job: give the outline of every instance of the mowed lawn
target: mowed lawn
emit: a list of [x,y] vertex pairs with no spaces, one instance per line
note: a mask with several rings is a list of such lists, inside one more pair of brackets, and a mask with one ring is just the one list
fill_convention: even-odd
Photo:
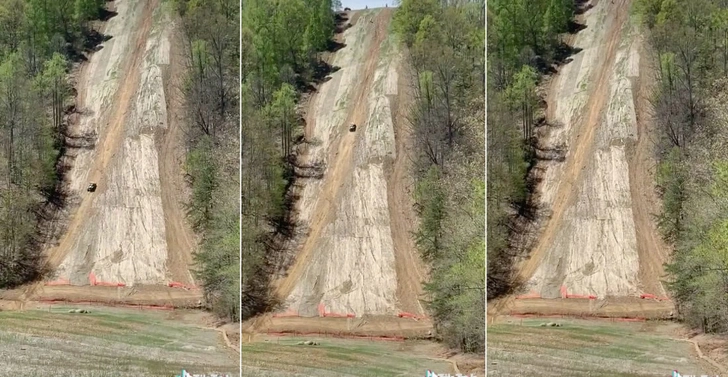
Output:
[[[523,319],[511,318],[510,322],[495,324],[488,327],[488,353],[487,366],[488,376],[560,376],[624,377],[629,376],[670,376],[674,369],[685,375],[715,375],[693,355],[694,350],[692,344],[675,338],[677,325],[669,323],[645,322],[625,322],[541,319]],[[540,326],[550,322],[559,323],[561,327]]]
[[[431,357],[433,345],[423,341],[399,342],[328,338],[290,337],[271,337],[250,343],[244,342],[242,346],[243,377],[301,377],[305,376],[328,377],[346,377],[350,376],[367,377],[424,376],[427,369],[440,373],[452,373],[450,362]],[[317,345],[297,344],[308,340],[317,342]]]
[[[146,311],[126,309],[73,306],[55,306],[44,310],[0,311],[0,376],[12,376],[16,377],[50,375],[85,377],[130,376],[173,376],[180,373],[183,368],[192,373],[216,372],[239,375],[238,355],[224,345],[220,332],[173,318],[181,313]],[[68,313],[75,308],[87,309],[90,313]]]

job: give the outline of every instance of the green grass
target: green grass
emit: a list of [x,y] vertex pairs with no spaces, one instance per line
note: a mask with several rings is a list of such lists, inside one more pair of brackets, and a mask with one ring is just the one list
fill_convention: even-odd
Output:
[[[437,372],[449,372],[450,365],[446,362],[432,359],[415,350],[419,343],[395,343],[364,340],[348,340],[328,338],[311,338],[284,337],[270,339],[266,342],[245,343],[242,348],[243,356],[243,376],[322,376],[366,376],[387,377],[424,375],[426,368]],[[296,345],[302,340],[316,340],[319,344],[314,346]]]
[[488,376],[536,375],[548,376],[668,376],[674,368],[682,373],[699,375],[707,373],[691,355],[691,344],[665,335],[672,324],[642,323],[629,323],[573,320],[557,321],[563,327],[540,327],[541,323],[553,321],[549,319],[533,319],[504,324],[499,324],[488,327]]
[[0,375],[35,376],[48,374],[101,377],[122,375],[149,376],[171,376],[179,373],[183,368],[195,373],[212,372],[238,374],[237,355],[225,348],[217,331],[200,328],[179,319],[169,319],[170,312],[142,312],[134,309],[88,308],[91,313],[67,313],[73,307],[53,307],[53,310],[37,310],[0,312]]

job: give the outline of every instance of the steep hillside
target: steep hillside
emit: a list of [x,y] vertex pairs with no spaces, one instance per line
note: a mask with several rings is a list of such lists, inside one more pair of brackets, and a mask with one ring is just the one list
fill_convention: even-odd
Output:
[[[652,75],[649,56],[645,55],[644,43],[635,23],[629,18],[630,1],[599,2],[584,4],[585,12],[577,19],[587,27],[574,36],[573,44],[577,52],[551,80],[547,98],[547,121],[558,126],[540,132],[540,142],[547,148],[566,148],[565,161],[540,160],[534,171],[541,180],[536,193],[543,220],[535,222],[533,250],[520,267],[520,277],[527,283],[520,301],[514,304],[518,311],[568,311],[609,313],[611,309],[604,307],[617,304],[613,311],[624,314],[634,311],[634,315],[666,316],[673,310],[661,281],[668,251],[652,218],[660,211],[655,192],[651,136],[652,124],[647,112],[649,87]],[[644,294],[661,300],[641,300]],[[562,299],[578,301],[565,303]],[[559,299],[550,304],[548,299]]]

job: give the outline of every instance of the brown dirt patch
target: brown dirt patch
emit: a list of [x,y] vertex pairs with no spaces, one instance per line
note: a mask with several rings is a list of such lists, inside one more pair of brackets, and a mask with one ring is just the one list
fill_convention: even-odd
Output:
[[[170,35],[170,63],[163,71],[166,104],[168,112],[167,130],[157,138],[161,140],[159,151],[159,171],[162,193],[162,201],[165,217],[165,232],[168,251],[168,266],[170,278],[178,282],[194,285],[194,279],[188,268],[193,264],[193,252],[196,246],[195,236],[187,220],[181,199],[189,197],[185,190],[187,186],[183,179],[184,149],[184,129],[185,121],[183,83],[185,68],[183,64],[185,57],[185,52],[180,33],[176,28]],[[182,20],[175,20],[178,24]]]

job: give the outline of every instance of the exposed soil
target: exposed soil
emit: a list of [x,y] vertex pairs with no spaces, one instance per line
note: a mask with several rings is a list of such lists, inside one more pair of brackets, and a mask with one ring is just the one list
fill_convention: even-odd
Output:
[[[200,291],[166,287],[169,282],[178,282],[190,287],[195,283],[189,270],[196,241],[185,215],[182,202],[187,195],[183,179],[182,160],[184,154],[181,80],[184,68],[183,53],[177,23],[159,1],[120,0],[110,3],[112,17],[99,26],[103,34],[111,37],[73,73],[77,93],[76,106],[77,112],[68,130],[69,139],[97,138],[91,148],[71,148],[61,164],[71,167],[65,177],[69,201],[68,209],[56,215],[57,222],[49,225],[58,240],[49,242],[45,251],[47,267],[53,271],[53,286],[45,286],[49,282],[38,282],[20,291],[2,292],[19,300],[45,299],[126,302],[179,302],[184,306],[197,305],[202,296]],[[86,186],[92,182],[97,184],[96,192],[86,192]]]
[[553,147],[567,145],[566,162],[540,161],[538,171],[542,171],[542,182],[538,190],[541,208],[548,209],[544,222],[531,256],[520,268],[520,276],[534,296],[546,299],[562,297],[565,291],[572,295],[594,295],[600,297],[637,297],[643,293],[664,297],[665,293],[660,282],[668,249],[661,240],[651,216],[660,210],[654,189],[649,117],[647,98],[651,71],[645,62],[643,43],[629,18],[630,0],[591,1],[579,17],[587,26],[572,39],[578,52],[550,82],[548,97],[548,117],[550,123],[560,125],[541,137],[546,146]]
[[412,141],[411,127],[407,126],[408,111],[412,102],[411,89],[404,77],[410,77],[403,64],[398,72],[397,96],[389,96],[395,125],[396,155],[391,171],[388,175],[388,199],[390,214],[393,244],[395,251],[396,273],[398,277],[397,296],[399,306],[403,311],[422,315],[426,313],[420,299],[423,294],[423,284],[428,278],[427,272],[421,260],[412,236],[417,229],[418,219],[414,211],[414,181],[410,173],[411,162],[415,158],[411,155],[412,149]]
[[257,321],[243,324],[243,337],[249,337],[256,333],[284,333],[292,335],[321,334],[336,335],[344,337],[422,338],[429,338],[432,334],[432,322],[425,319],[419,320],[389,316],[366,316],[354,318],[333,318],[301,317],[275,318],[268,315],[257,319]]
[[580,299],[507,299],[507,302],[494,303],[489,305],[488,322],[496,321],[502,315],[564,316],[570,317],[599,318],[597,317],[631,319],[670,319],[674,313],[674,304],[670,301],[665,301],[624,297],[611,297],[598,300]]
[[[394,9],[378,9],[351,13],[351,25],[336,39],[345,46],[330,56],[331,64],[341,68],[322,84],[307,103],[305,139],[309,142],[300,162],[307,166],[322,163],[326,168],[322,179],[304,180],[296,210],[297,220],[305,230],[302,239],[291,247],[297,250],[295,260],[285,276],[277,282],[277,295],[286,299],[285,311],[304,317],[320,316],[321,312],[356,315],[396,315],[402,311],[424,315],[424,309],[418,300],[425,274],[409,235],[415,224],[408,192],[412,188],[408,176],[408,150],[409,136],[403,116],[408,98],[407,92],[400,93],[407,85],[404,77],[398,74],[402,56],[388,30]],[[349,124],[357,124],[356,132],[348,132]]]
[[667,291],[662,283],[664,272],[663,264],[668,261],[670,248],[664,241],[656,227],[655,216],[661,212],[661,203],[655,188],[655,182],[656,162],[654,157],[655,137],[655,126],[650,99],[657,81],[655,70],[652,66],[653,58],[644,47],[645,43],[641,38],[638,44],[640,58],[639,63],[640,77],[630,77],[633,86],[636,90],[635,103],[638,138],[636,145],[630,154],[629,169],[629,177],[639,258],[641,262],[639,275],[642,285],[640,290],[662,296],[667,296]]
[[183,199],[189,197],[186,183],[183,178],[184,174],[183,170],[185,153],[184,146],[184,128],[185,116],[183,104],[181,100],[185,96],[182,91],[184,74],[184,48],[180,34],[176,29],[176,22],[182,22],[175,19],[175,28],[168,30],[170,43],[170,48],[168,65],[163,68],[163,77],[168,129],[158,132],[157,138],[161,139],[160,154],[160,179],[162,195],[162,203],[165,215],[165,229],[168,257],[167,261],[169,272],[169,278],[175,281],[194,286],[194,279],[190,271],[190,267],[193,263],[192,253],[197,244],[194,234],[183,210]]
[[20,290],[0,292],[0,301],[4,301],[5,310],[16,309],[22,309],[33,306],[35,302],[59,302],[101,304],[113,306],[138,305],[154,307],[162,307],[166,309],[179,308],[200,308],[202,304],[202,292],[196,288],[188,290],[161,286],[143,286],[139,285],[132,287],[76,286],[68,285],[64,286],[42,286],[36,289],[31,300],[25,300]]

